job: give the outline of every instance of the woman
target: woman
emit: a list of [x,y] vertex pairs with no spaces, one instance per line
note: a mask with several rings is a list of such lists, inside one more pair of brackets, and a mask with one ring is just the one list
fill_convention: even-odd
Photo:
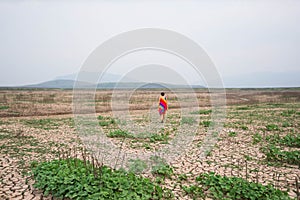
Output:
[[161,123],[163,123],[165,118],[166,111],[168,110],[167,99],[164,92],[161,92],[161,95],[159,99],[159,103],[158,110],[161,117]]

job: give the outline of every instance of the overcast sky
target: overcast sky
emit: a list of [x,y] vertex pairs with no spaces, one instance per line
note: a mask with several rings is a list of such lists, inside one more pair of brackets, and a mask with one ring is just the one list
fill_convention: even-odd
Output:
[[300,25],[300,1],[290,1],[286,0],[278,1],[223,1],[219,0],[213,1],[166,0],[132,1],[128,0],[70,1],[15,1],[0,1],[0,86],[5,86],[29,84],[50,80],[56,77],[77,72],[84,61],[93,50],[103,42],[115,35],[123,32],[145,27],[169,29],[185,35],[198,43],[207,53],[215,64],[221,75],[227,77],[259,73],[291,73],[300,75]]

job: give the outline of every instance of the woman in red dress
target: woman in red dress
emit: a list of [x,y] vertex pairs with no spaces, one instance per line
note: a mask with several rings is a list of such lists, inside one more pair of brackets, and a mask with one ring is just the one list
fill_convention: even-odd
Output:
[[165,118],[166,111],[168,110],[167,99],[164,92],[161,92],[161,95],[159,99],[159,103],[158,110],[161,117],[161,123],[163,123]]

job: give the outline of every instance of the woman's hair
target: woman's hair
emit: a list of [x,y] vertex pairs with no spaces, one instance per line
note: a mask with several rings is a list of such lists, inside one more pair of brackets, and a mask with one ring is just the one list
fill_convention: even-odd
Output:
[[161,92],[161,96],[164,96],[166,94],[163,92]]

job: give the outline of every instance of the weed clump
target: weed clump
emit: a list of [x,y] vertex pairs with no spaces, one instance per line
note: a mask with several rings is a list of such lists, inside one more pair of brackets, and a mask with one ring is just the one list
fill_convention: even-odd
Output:
[[150,181],[150,179],[138,176],[130,172],[126,172],[122,170],[112,170],[111,168],[104,166],[97,168],[88,162],[73,158],[69,158],[67,159],[55,160],[39,163],[34,163],[32,166],[32,174],[35,181],[34,187],[43,190],[45,196],[51,194],[55,197],[62,198],[67,198],[81,200],[89,199],[90,200],[100,200],[131,199],[141,199],[145,200],[152,199],[170,199],[172,195],[170,191],[161,187],[157,184]]
[[197,185],[183,186],[183,189],[187,194],[195,199],[201,198],[220,199],[225,199],[248,200],[275,199],[279,200],[284,199],[288,199],[286,200],[292,199],[288,195],[288,193],[280,190],[276,189],[270,185],[263,185],[259,183],[250,182],[244,179],[237,177],[229,177],[217,175],[212,172],[210,173],[206,173],[202,174],[196,178]]

